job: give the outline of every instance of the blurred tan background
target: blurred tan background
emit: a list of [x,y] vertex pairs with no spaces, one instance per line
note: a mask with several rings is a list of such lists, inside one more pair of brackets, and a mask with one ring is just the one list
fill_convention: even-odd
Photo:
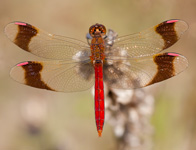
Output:
[[189,61],[189,68],[179,75],[171,79],[148,88],[153,91],[156,87],[156,92],[153,92],[155,98],[155,110],[151,120],[154,127],[153,143],[154,141],[154,150],[196,150],[196,75],[195,77],[196,70],[195,66],[196,62],[196,0],[121,0],[90,0],[35,0],[31,1],[25,0],[0,0],[0,100],[0,150],[96,150],[100,149],[105,150],[116,150],[116,141],[111,128],[106,121],[102,138],[98,138],[95,125],[94,116],[94,104],[91,89],[87,91],[78,93],[57,93],[33,88],[19,84],[12,80],[9,76],[10,69],[16,64],[22,61],[29,60],[43,60],[20,49],[8,40],[3,31],[7,23],[14,21],[23,21],[45,30],[51,33],[76,38],[80,40],[86,41],[85,36],[90,26],[95,23],[101,23],[117,32],[119,36],[141,31],[169,19],[181,19],[186,21],[189,25],[189,29],[183,36],[180,41],[166,51],[173,52],[177,52],[186,56]]

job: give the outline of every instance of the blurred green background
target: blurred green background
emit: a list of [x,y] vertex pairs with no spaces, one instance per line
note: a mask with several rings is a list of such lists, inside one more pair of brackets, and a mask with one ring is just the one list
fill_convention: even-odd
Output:
[[19,62],[27,60],[43,60],[20,49],[8,40],[3,31],[7,23],[14,21],[23,21],[55,34],[76,38],[80,40],[86,41],[85,36],[90,26],[95,23],[101,23],[117,32],[119,36],[141,31],[169,19],[181,19],[186,21],[189,25],[189,29],[183,36],[180,41],[166,51],[173,52],[177,52],[186,56],[189,61],[189,68],[179,75],[171,79],[153,86],[149,87],[155,97],[155,110],[151,120],[154,127],[153,143],[154,141],[154,150],[196,150],[196,78],[195,74],[196,52],[196,0],[121,0],[70,0],[35,0],[31,1],[25,0],[0,0],[0,100],[0,150],[84,150],[96,150],[100,149],[105,150],[116,150],[116,141],[110,126],[106,122],[102,138],[98,138],[95,125],[94,116],[94,104],[91,89],[87,91],[78,93],[59,93],[36,89],[16,83],[9,76],[9,72],[12,67]]

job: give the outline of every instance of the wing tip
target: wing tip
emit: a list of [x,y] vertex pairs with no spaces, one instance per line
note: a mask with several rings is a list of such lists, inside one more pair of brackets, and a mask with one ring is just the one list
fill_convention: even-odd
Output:
[[[8,37],[9,39],[9,35],[10,29],[14,28],[14,26],[29,26],[33,27],[33,26],[27,23],[19,21],[13,21],[15,22],[11,22],[7,24],[4,28],[4,32]],[[34,26],[34,28],[35,28],[35,27]]]
[[188,23],[186,21],[179,19],[169,19],[171,20],[166,20],[165,23],[170,24],[175,23],[183,25],[185,30],[186,31],[189,27]]
[[177,74],[181,73],[182,72],[186,69],[188,68],[188,63],[189,65],[187,58],[184,56],[180,54],[172,52],[168,52],[170,53],[165,53],[170,56],[175,57],[175,60],[173,61],[177,61],[179,60],[184,63],[179,66],[181,66],[181,70],[180,68]]
[[17,27],[18,26],[20,25],[25,26],[27,25],[27,23],[18,21],[13,21],[15,22],[11,22],[7,24],[4,28],[4,32],[7,37],[12,41],[14,41],[16,35],[18,30]]
[[24,77],[25,79],[24,74],[24,69],[23,71],[22,66],[18,66],[16,65],[12,68],[11,68],[10,72],[10,76],[14,81],[25,84]]
[[[189,26],[187,22],[183,20],[177,19],[170,19],[172,20],[167,20],[166,23],[176,23],[177,26],[182,26],[180,27],[184,30],[181,30],[184,32],[188,30]],[[183,25],[183,29],[182,27]]]

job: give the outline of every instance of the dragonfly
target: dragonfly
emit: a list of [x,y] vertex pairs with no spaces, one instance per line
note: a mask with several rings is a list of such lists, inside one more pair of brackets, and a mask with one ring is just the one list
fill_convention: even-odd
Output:
[[110,39],[107,33],[104,25],[96,23],[89,28],[90,42],[85,42],[72,38],[51,34],[34,26],[24,22],[13,22],[8,24],[5,28],[5,33],[10,40],[19,47],[26,51],[43,58],[50,59],[45,61],[26,61],[19,63],[13,67],[10,73],[11,77],[18,82],[32,87],[54,91],[63,92],[75,92],[87,90],[94,85],[94,97],[95,119],[98,135],[101,136],[103,129],[105,116],[104,93],[104,85],[110,86],[112,88],[125,89],[134,89],[144,87],[170,78],[180,73],[186,69],[188,65],[188,62],[186,58],[178,53],[170,52],[158,53],[168,48],[178,41],[183,33],[188,29],[188,24],[182,20],[174,19],[165,21],[155,26],[138,33],[130,34],[125,36],[117,37]]

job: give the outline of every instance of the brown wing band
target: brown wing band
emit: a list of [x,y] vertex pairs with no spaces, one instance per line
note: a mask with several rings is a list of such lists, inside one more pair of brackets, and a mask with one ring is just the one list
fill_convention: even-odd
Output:
[[178,37],[175,30],[175,23],[177,22],[168,23],[168,21],[164,21],[166,22],[163,22],[156,26],[155,31],[162,36],[162,38],[164,41],[164,45],[163,50],[169,47],[175,43],[177,42],[178,38]]
[[157,72],[154,77],[146,86],[151,85],[151,84],[159,82],[169,78],[175,75],[175,71],[173,61],[174,61],[176,57],[171,55],[166,54],[168,53],[164,53],[162,54],[158,54],[154,56],[154,61],[157,66]]
[[55,91],[55,90],[51,88],[43,81],[42,80],[41,76],[41,72],[43,68],[42,64],[35,62],[28,62],[28,65],[26,65],[20,66],[24,69],[25,73],[25,80],[27,85],[38,88],[50,90]]
[[15,39],[15,41],[14,41],[16,45],[17,45],[21,48],[25,50],[30,52],[29,48],[29,44],[32,38],[33,37],[37,35],[38,31],[35,27],[29,24],[25,24],[27,25],[18,25],[18,33]]

